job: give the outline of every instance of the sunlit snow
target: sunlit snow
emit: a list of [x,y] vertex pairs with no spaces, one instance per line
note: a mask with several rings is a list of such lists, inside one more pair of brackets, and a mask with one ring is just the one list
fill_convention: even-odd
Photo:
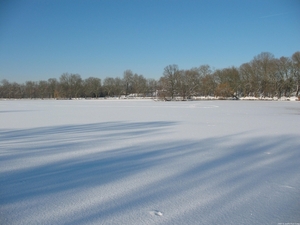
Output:
[[227,101],[156,102],[149,100],[10,100],[0,102],[0,224],[170,224],[259,224],[300,223],[300,102]]

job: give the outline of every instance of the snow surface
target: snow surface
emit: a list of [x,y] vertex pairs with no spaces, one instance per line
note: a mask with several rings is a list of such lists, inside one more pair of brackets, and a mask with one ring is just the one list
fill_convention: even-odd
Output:
[[157,102],[149,100],[79,100],[75,101],[37,100],[0,101],[0,224],[172,224],[261,224],[300,223],[300,102],[218,101],[176,102]]

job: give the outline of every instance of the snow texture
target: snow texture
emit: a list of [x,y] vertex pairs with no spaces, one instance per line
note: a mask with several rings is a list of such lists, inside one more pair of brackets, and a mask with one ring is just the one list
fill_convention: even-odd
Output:
[[0,224],[71,224],[240,224],[263,224],[300,223],[300,102],[220,101],[179,102],[156,102],[149,100],[74,100],[69,101],[41,100],[0,101]]

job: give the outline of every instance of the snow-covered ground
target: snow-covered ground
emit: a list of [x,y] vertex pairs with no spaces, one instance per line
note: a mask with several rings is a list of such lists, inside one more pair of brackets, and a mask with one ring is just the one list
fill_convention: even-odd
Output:
[[170,102],[157,102],[149,100],[84,100],[70,101],[40,100],[18,100],[14,101],[0,101],[0,224],[149,224],[261,224],[300,223],[300,102],[230,101]]

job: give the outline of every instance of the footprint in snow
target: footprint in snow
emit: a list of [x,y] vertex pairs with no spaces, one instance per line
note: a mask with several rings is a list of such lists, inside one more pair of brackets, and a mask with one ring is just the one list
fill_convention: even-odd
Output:
[[157,210],[154,210],[149,212],[151,215],[159,216],[163,216],[163,213]]

